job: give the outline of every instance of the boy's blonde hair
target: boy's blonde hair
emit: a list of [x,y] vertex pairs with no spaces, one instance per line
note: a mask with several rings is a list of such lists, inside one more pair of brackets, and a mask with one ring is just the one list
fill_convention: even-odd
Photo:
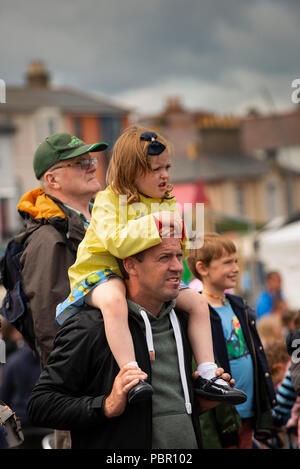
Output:
[[287,350],[285,342],[283,341],[275,340],[277,341],[269,342],[264,346],[264,350],[269,367],[272,373],[274,365],[279,363],[286,364],[289,362],[290,358],[287,352]]
[[[150,130],[140,126],[134,125],[125,130],[118,139],[114,146],[106,177],[106,181],[117,195],[127,195],[127,199],[128,203],[139,202],[140,198],[136,185],[136,181],[139,176],[144,175],[151,170],[151,157],[148,153],[148,147],[151,142],[147,141],[142,141],[140,138],[143,133]],[[161,135],[156,132],[157,136],[157,141],[161,142],[166,148],[166,150],[171,156],[172,150],[171,144]],[[166,198],[172,198],[171,191],[173,188],[170,184],[167,188]]]
[[282,324],[281,319],[278,315],[274,314],[268,314],[260,318],[257,322],[257,330],[261,340],[264,345],[271,342],[281,340],[283,336],[283,328]]
[[229,239],[223,236],[216,233],[208,233],[204,235],[204,239],[202,247],[197,249],[190,249],[186,258],[188,266],[193,275],[198,279],[202,280],[201,276],[196,269],[196,265],[198,261],[200,261],[207,266],[214,260],[222,257],[225,251],[226,254],[232,254],[237,252],[236,247],[234,243]]
[[296,329],[300,328],[300,310],[292,310],[287,308],[282,314],[281,318],[283,326],[293,331]]

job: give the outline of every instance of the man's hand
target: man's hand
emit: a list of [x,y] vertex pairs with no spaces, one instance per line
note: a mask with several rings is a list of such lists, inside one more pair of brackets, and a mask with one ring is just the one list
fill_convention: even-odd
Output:
[[104,405],[104,413],[107,418],[111,418],[119,416],[123,413],[126,407],[127,403],[127,396],[130,389],[137,384],[140,380],[144,380],[147,378],[147,374],[143,372],[140,368],[134,366],[128,365],[124,365],[119,372],[114,381],[113,387],[110,394],[106,399]]
[[[220,404],[220,401],[212,401],[202,398],[204,397],[197,396],[196,399],[199,414],[200,414],[215,407]],[[231,378],[230,374],[226,373],[225,373],[223,368],[218,368],[216,371],[216,376],[218,376],[229,383],[230,386],[234,387],[235,383],[235,380]],[[199,375],[200,374],[196,371],[197,372],[193,373],[193,378],[196,379]]]

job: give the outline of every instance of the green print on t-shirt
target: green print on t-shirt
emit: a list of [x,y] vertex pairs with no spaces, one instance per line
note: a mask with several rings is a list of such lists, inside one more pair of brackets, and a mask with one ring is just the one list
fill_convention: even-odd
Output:
[[226,344],[229,360],[236,359],[248,355],[249,351],[246,343],[244,337],[240,323],[236,315],[232,316],[232,330],[228,340],[226,340]]

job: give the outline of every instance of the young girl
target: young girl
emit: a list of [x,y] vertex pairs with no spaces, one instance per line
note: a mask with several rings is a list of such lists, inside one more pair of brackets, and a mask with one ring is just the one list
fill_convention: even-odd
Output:
[[[108,187],[97,194],[92,214],[91,223],[78,249],[76,262],[69,270],[71,293],[67,299],[57,307],[57,323],[62,324],[65,319],[80,309],[85,302],[101,310],[103,316],[107,341],[119,367],[129,364],[137,366],[132,339],[128,324],[128,311],[125,286],[116,258],[123,259],[160,243],[161,239],[159,227],[166,217],[178,224],[178,217],[175,198],[171,195],[170,174],[169,176],[171,148],[169,143],[161,136],[137,126],[131,126],[121,135],[114,147],[107,175]],[[178,308],[189,313],[188,330],[189,339],[197,365],[197,370],[201,379],[197,380],[199,394],[211,399],[234,403],[231,389],[226,382],[214,375],[217,367],[214,362],[209,311],[205,300],[197,292],[184,287],[179,293],[176,303]],[[128,393],[129,402],[149,397],[153,390],[147,382],[141,382]]]

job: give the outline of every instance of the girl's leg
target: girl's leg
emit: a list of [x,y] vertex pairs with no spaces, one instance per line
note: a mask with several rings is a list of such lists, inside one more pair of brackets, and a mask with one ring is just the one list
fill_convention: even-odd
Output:
[[132,338],[128,324],[128,308],[126,298],[126,291],[124,283],[120,278],[113,277],[108,280],[98,285],[86,295],[85,301],[92,306],[100,309],[102,313],[104,321],[106,337],[111,351],[119,367],[120,368],[131,362],[137,366]]
[[[98,285],[86,295],[86,302],[92,306],[101,309],[104,321],[105,331],[106,337],[111,351],[120,369],[127,364],[139,367],[136,361],[133,342],[128,323],[128,308],[126,298],[126,290],[123,281],[118,278],[114,277]],[[153,390],[151,385],[145,381],[141,381],[131,389],[128,394],[128,400],[130,404],[148,399],[151,397]]]
[[[195,291],[187,288],[180,291],[176,301],[176,306],[189,314],[188,327],[188,335],[190,343],[195,359],[197,366],[204,364],[204,368],[206,363],[214,364],[214,371],[216,367],[214,359],[209,309],[206,300],[201,295]],[[215,376],[215,372],[211,372],[209,378],[200,373],[202,377],[209,379]]]

